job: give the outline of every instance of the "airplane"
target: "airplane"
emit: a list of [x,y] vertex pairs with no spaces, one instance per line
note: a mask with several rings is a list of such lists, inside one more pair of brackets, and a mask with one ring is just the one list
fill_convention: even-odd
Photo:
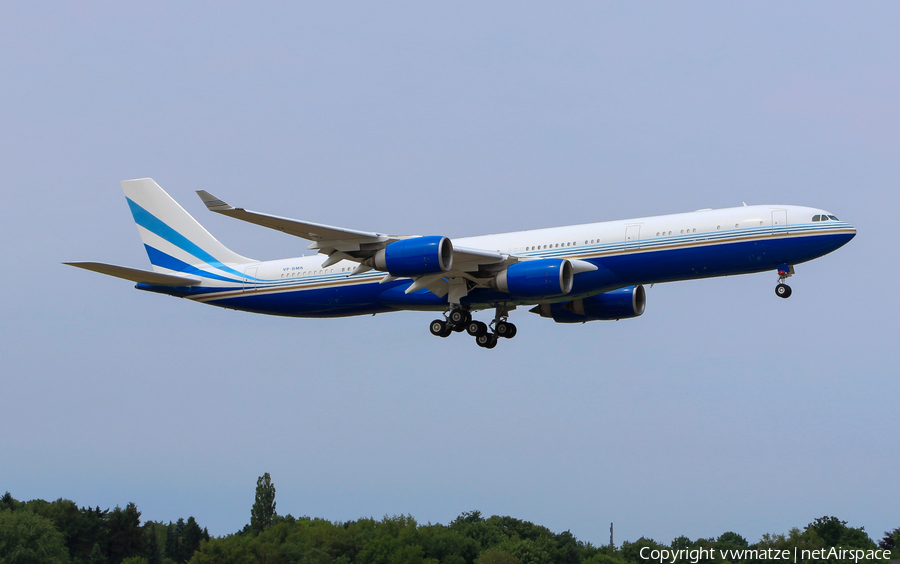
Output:
[[[136,282],[136,288],[227,308],[264,314],[299,317],[339,317],[410,310],[442,312],[443,317],[430,322],[430,333],[443,338],[454,332],[468,332],[480,347],[493,349],[501,338],[513,338],[518,330],[508,319],[511,311],[521,306],[532,306],[529,311],[562,324],[641,317],[647,304],[644,285],[768,271],[777,271],[776,295],[787,299],[793,291],[784,281],[795,273],[794,266],[830,253],[848,243],[856,234],[855,228],[824,209],[789,205],[755,205],[525,231],[452,239],[442,236],[396,235],[342,228],[235,208],[202,189],[196,192],[210,211],[310,240],[314,255],[262,262],[228,250],[152,179],[144,178],[120,182],[153,269],[152,271],[96,262],[69,262],[65,264]],[[493,309],[496,314],[489,323],[473,319],[473,313]]]

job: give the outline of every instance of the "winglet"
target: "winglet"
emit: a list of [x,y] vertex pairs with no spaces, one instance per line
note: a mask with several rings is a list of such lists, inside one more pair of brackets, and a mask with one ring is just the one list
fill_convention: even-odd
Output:
[[205,190],[198,190],[197,193],[209,210],[219,212],[233,210],[234,208]]

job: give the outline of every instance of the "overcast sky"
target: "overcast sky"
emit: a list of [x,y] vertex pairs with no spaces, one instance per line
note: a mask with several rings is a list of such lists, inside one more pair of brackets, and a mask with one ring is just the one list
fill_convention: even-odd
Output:
[[[66,498],[103,508],[134,501],[147,519],[168,521],[193,515],[216,536],[236,531],[248,522],[257,477],[268,471],[277,487],[277,512],[342,520],[409,512],[421,522],[448,522],[464,511],[513,515],[597,544],[608,542],[609,522],[615,522],[617,540],[712,537],[732,529],[752,541],[832,514],[876,538],[899,525],[900,487],[897,254],[900,165],[900,4],[819,2],[572,3],[543,6],[517,3],[363,3],[5,2],[0,5],[0,239],[8,273],[0,299],[0,489],[21,500]],[[488,352],[463,335],[435,339],[426,328],[434,313],[401,313],[342,319],[283,319],[229,311],[135,290],[128,282],[63,266],[62,260],[93,260],[150,268],[118,181],[150,175],[227,246],[254,259],[274,259],[305,254],[308,242],[208,212],[193,191],[203,188],[236,206],[356,229],[461,236],[751,204],[796,204],[825,208],[860,231],[844,249],[797,268],[790,300],[775,297],[776,273],[661,285],[649,289],[647,312],[638,319],[567,326],[517,309],[518,336]]]

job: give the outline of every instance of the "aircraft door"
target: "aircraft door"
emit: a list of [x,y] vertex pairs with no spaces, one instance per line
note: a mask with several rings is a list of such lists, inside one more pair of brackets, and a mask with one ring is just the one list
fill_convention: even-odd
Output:
[[625,242],[625,249],[635,249],[640,248],[640,225],[632,225],[626,227]]
[[242,291],[256,291],[256,285],[255,280],[257,273],[258,267],[253,267],[251,268],[247,268],[244,270],[244,274]]
[[787,210],[777,210],[772,212],[772,230],[773,234],[782,233],[788,233],[787,214]]

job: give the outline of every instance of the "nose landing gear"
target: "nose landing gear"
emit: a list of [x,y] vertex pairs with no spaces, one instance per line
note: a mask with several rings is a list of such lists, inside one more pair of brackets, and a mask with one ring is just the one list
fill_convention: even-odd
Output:
[[784,264],[778,266],[779,282],[776,286],[775,293],[779,298],[789,298],[792,293],[791,287],[784,283],[786,279],[794,274],[794,270],[793,266]]

